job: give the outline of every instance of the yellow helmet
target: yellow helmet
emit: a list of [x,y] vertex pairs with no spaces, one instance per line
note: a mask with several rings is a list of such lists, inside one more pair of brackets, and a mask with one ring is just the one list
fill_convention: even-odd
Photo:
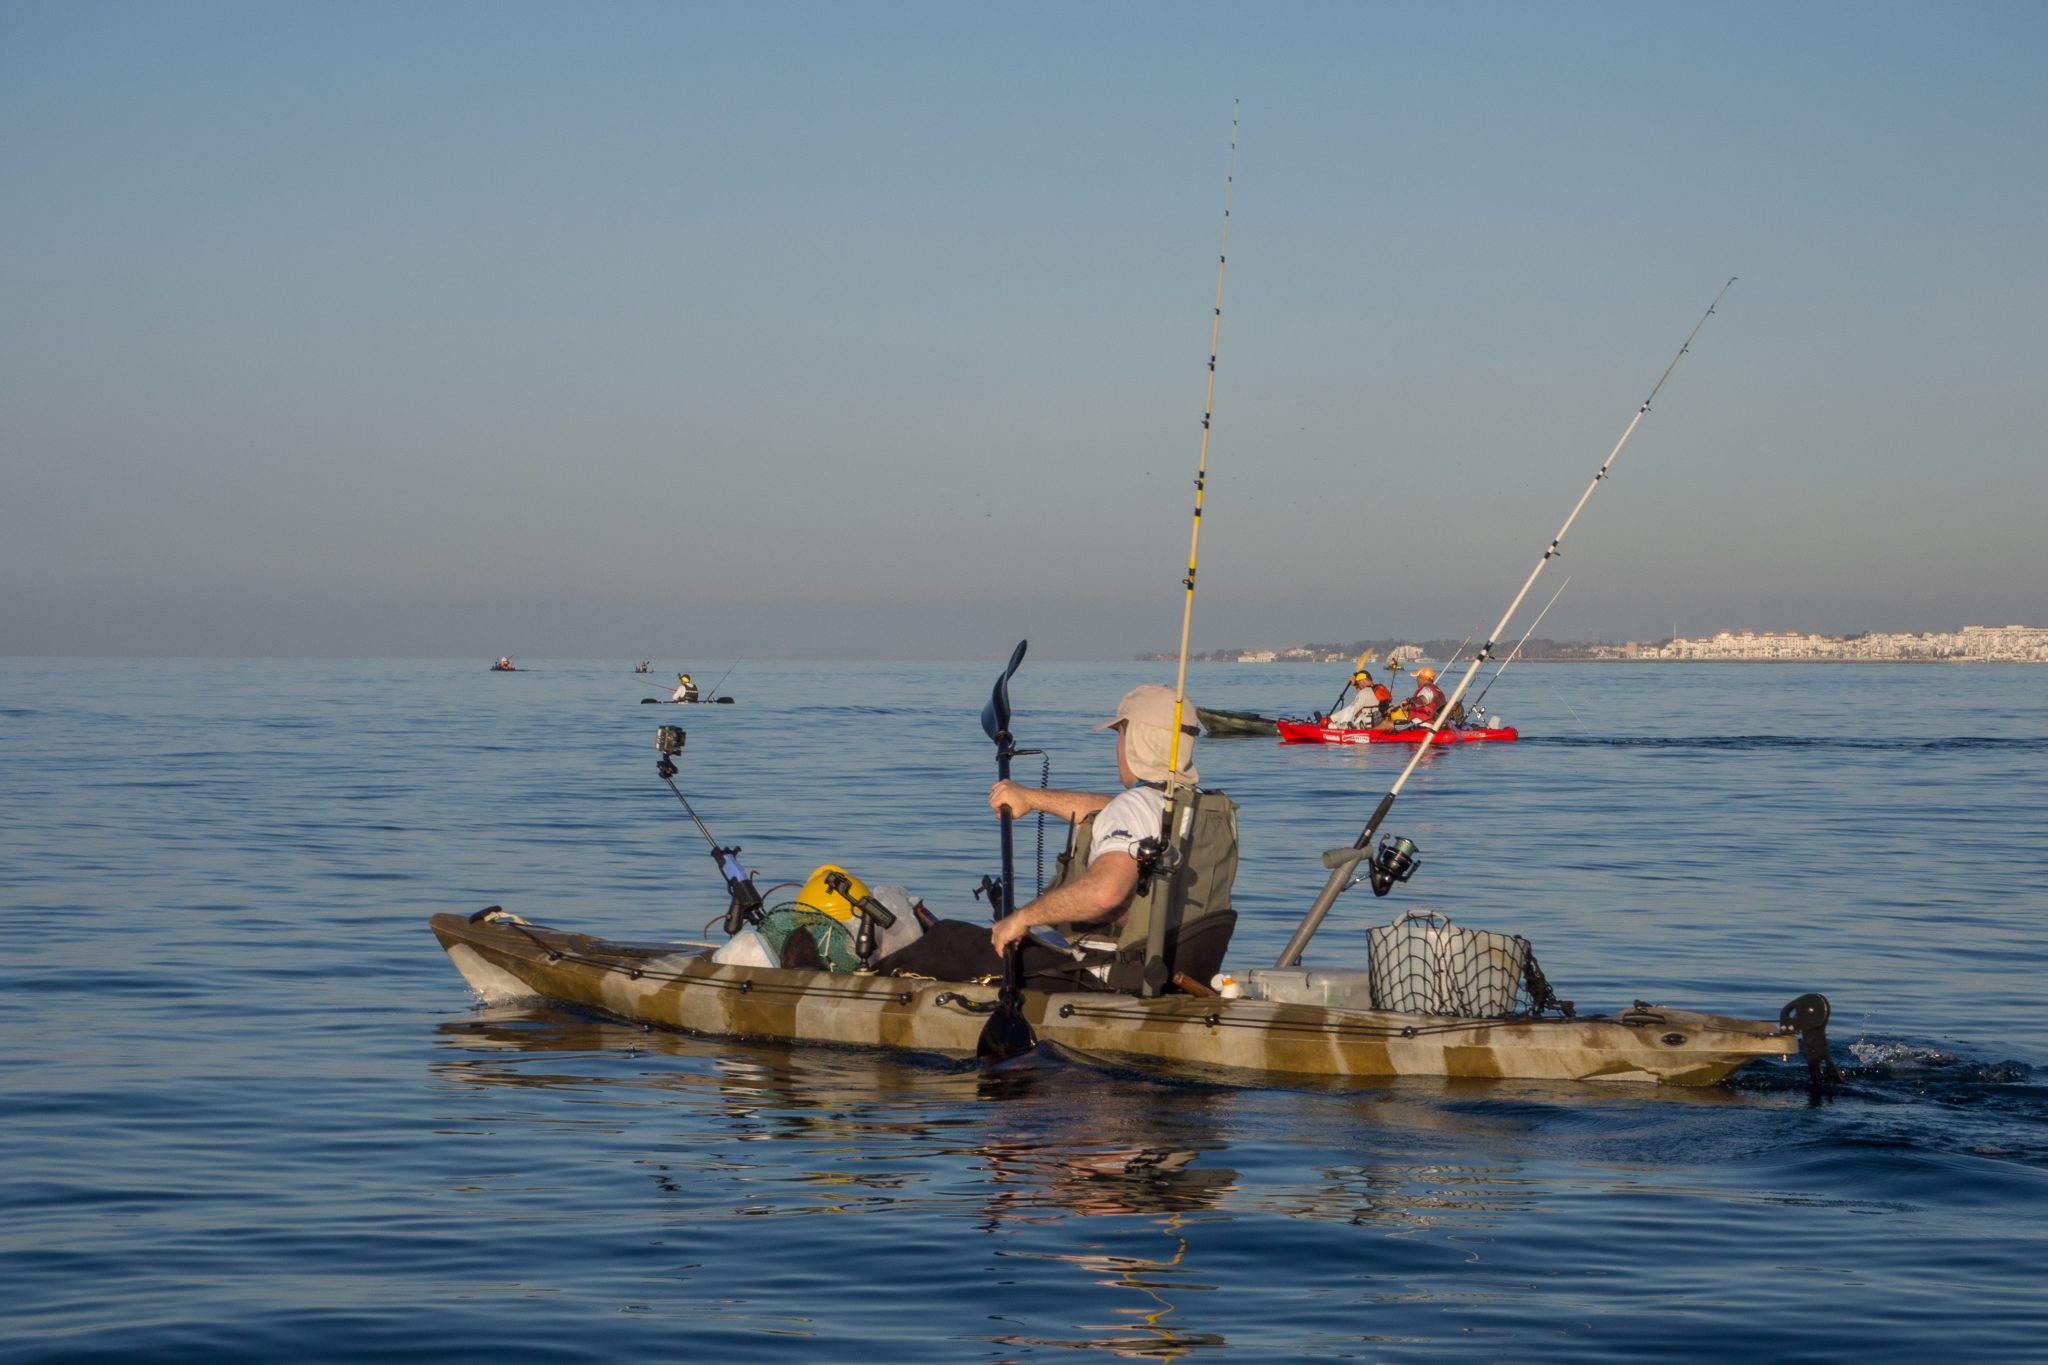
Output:
[[1362,682],[1369,683],[1373,681],[1372,676],[1368,670],[1360,668],[1353,674],[1352,678],[1353,682]]
[[[835,865],[822,865],[815,870],[798,894],[797,903],[799,908],[811,910],[828,915],[843,922],[850,922],[857,913],[853,901],[868,894],[868,888],[864,882]],[[843,895],[827,886],[826,881],[828,874],[840,874],[847,879],[849,895]]]
[[1436,676],[1435,671],[1429,667],[1424,667],[1416,671],[1415,675],[1420,682],[1433,682]]
[[691,680],[687,673],[680,673],[677,676],[679,682],[687,683]]

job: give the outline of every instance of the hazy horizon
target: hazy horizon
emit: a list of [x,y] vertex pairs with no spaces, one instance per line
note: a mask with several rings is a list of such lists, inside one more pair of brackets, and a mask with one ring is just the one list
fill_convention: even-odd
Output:
[[1508,635],[1570,574],[1545,636],[1621,642],[1727,629],[1916,632],[2048,619],[2037,320],[2048,308],[2039,226],[2048,219],[2048,11],[2038,6],[1386,7],[618,5],[147,6],[29,1],[0,9],[0,127],[0,652],[14,655],[980,659],[1027,635],[1039,657],[1114,660],[1177,645],[1234,98],[1243,101],[1193,639],[1199,651],[1490,627],[1723,281],[1738,275]]

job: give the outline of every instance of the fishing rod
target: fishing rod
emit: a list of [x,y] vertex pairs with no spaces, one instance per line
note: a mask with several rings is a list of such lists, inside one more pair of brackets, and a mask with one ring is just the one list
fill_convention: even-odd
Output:
[[1332,873],[1274,965],[1281,968],[1294,966],[1337,898],[1352,883],[1358,863],[1369,860],[1369,871],[1356,880],[1369,879],[1376,895],[1386,895],[1395,883],[1409,879],[1415,868],[1416,847],[1410,839],[1388,837],[1376,857],[1368,847],[1398,795],[1480,668],[1492,657],[1494,645],[1549,560],[1557,556],[1561,542],[1621,452],[1658,393],[1735,280],[1732,276],[1722,287],[1634,415],[1583,494],[1545,550],[1449,698],[1438,709],[1415,751],[1351,847],[1325,852],[1321,861]]
[[1462,657],[1465,646],[1469,644],[1472,637],[1479,630],[1479,623],[1475,623],[1474,627],[1462,641],[1450,660],[1445,663],[1444,667],[1446,671],[1455,665],[1458,659]]
[[715,698],[723,683],[743,659],[737,657],[734,662],[705,695]]
[[[1178,766],[1185,702],[1185,684],[1212,419],[1239,119],[1241,103],[1234,100],[1230,147],[1228,155],[1216,291],[1193,510],[1188,569],[1182,581],[1185,591],[1166,779],[1166,798],[1162,811],[1158,858],[1159,868],[1168,878],[1169,898],[1178,882],[1179,851],[1175,839],[1175,823],[1181,812],[1183,787]],[[1168,985],[1169,974],[1163,957],[1168,906],[1159,906],[1151,916],[1143,971],[1144,995],[1156,996]],[[1192,829],[1194,805],[1186,802],[1187,831]]]
[[1474,716],[1483,715],[1483,701],[1491,687],[1510,664],[1515,661],[1541,621],[1572,580],[1568,576],[1531,625],[1510,655],[1504,660],[1469,708]]

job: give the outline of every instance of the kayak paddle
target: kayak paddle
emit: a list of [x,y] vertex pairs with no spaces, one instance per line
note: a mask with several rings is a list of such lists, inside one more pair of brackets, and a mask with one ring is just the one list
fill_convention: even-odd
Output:
[[[1021,940],[1005,951],[1003,979],[996,1006],[985,1024],[977,1044],[977,1058],[998,1063],[1023,1054],[1037,1045],[1035,1036],[1022,1010]],[[1009,780],[1011,759],[1016,751],[1009,727],[1011,715],[1007,687],[1024,658],[1028,641],[1019,641],[1005,671],[999,676],[982,714],[983,730],[996,745],[999,780]],[[984,878],[984,887],[998,920],[1008,913],[1014,884],[1012,819],[1006,806],[1000,813],[1001,881],[995,884]]]

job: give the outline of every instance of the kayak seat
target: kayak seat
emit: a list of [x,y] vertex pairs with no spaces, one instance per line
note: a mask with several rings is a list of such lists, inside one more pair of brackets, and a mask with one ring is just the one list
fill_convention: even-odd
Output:
[[[1207,914],[1187,925],[1167,930],[1162,954],[1169,975],[1179,972],[1198,982],[1207,983],[1220,971],[1237,921],[1236,912],[1230,908]],[[1140,993],[1143,984],[1144,944],[1138,943],[1123,949],[1109,969],[1107,981],[1111,990],[1129,994]]]

